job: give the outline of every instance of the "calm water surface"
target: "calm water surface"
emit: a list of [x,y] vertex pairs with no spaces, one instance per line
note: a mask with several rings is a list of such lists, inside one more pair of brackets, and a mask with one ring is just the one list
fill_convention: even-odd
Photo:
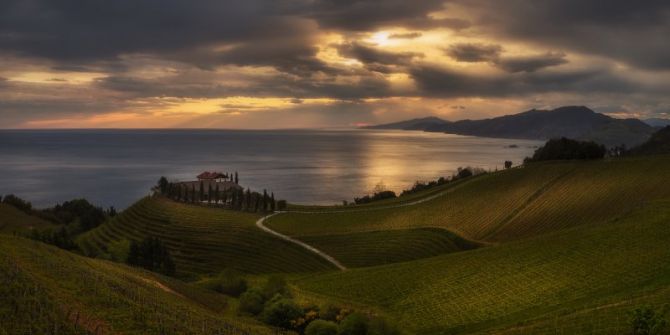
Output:
[[261,131],[209,130],[2,130],[0,134],[0,194],[14,193],[31,201],[39,208],[74,198],[84,197],[99,205],[124,208],[146,194],[162,174],[173,180],[191,180],[204,170],[239,171],[241,184],[252,189],[274,191],[277,196],[295,203],[318,204],[333,204],[370,192],[378,184],[383,183],[389,189],[399,191],[410,186],[417,180],[429,180],[452,174],[460,166],[475,166],[490,169],[500,168],[506,159],[518,163],[533,152],[539,141],[495,139],[422,132],[378,130],[283,130]]

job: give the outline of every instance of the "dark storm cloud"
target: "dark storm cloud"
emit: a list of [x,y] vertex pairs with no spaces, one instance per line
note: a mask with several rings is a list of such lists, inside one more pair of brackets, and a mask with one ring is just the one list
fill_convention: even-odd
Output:
[[225,85],[214,83],[210,80],[194,81],[187,81],[177,76],[155,79],[147,79],[123,76],[114,76],[98,79],[96,83],[97,87],[122,93],[130,97],[141,98],[162,96],[184,98],[218,98],[242,96],[268,97],[321,98],[332,98],[344,100],[355,100],[394,96],[389,83],[383,76],[371,75],[352,78],[347,82],[340,82],[333,80],[326,80],[316,81],[309,78],[284,74],[274,76],[261,79],[250,78],[250,85]]
[[442,97],[484,96],[489,97],[495,97],[526,96],[532,94],[554,92],[564,92],[585,94],[601,92],[624,92],[633,93],[645,89],[638,84],[623,78],[618,77],[605,69],[599,69],[568,72],[521,73],[501,75],[478,75],[461,72],[456,70],[431,66],[418,66],[411,69],[410,74],[417,84],[422,93],[429,96]]
[[374,47],[374,46],[353,42],[354,43],[346,43],[338,46],[338,52],[345,57],[358,59],[360,61],[365,64],[394,65],[407,65],[415,58],[420,58],[424,56],[424,54],[412,52],[391,52],[382,50]]
[[493,61],[497,59],[502,51],[502,47],[498,45],[474,43],[461,43],[452,45],[444,51],[451,57],[461,62],[484,62]]
[[548,67],[561,65],[569,62],[565,58],[565,53],[555,53],[549,52],[545,54],[529,56],[511,57],[504,57],[494,61],[495,65],[504,70],[511,73],[522,72],[533,72]]
[[459,2],[469,10],[479,15],[478,23],[483,27],[488,27],[490,33],[514,39],[542,44],[552,49],[556,48],[598,55],[619,60],[641,68],[654,69],[670,69],[670,44],[667,39],[670,34],[670,2],[663,0],[638,1],[618,0],[604,2],[597,0],[551,0],[535,1],[519,0],[499,1],[477,0],[460,0]]
[[424,0],[420,1],[390,0],[381,1],[375,0],[315,0],[310,10],[310,16],[316,19],[322,27],[356,31],[365,31],[380,27],[398,26],[413,27],[429,27],[442,26],[448,28],[462,29],[468,26],[468,22],[457,18],[453,19],[432,20],[427,14],[443,8],[444,0]]

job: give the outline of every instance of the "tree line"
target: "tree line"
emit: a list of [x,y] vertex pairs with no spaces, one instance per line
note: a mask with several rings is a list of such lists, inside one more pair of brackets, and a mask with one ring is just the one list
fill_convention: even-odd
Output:
[[[276,200],[275,196],[273,192],[268,193],[265,189],[262,193],[236,187],[221,190],[217,182],[213,188],[211,183],[208,183],[206,188],[204,182],[200,182],[196,189],[196,183],[173,183],[168,181],[166,177],[161,177],[158,182],[157,188],[160,194],[176,201],[191,203],[206,203],[211,205],[215,205],[234,210],[250,212],[273,212],[277,210],[284,210],[287,205],[286,200]],[[237,173],[234,180],[238,180]]]

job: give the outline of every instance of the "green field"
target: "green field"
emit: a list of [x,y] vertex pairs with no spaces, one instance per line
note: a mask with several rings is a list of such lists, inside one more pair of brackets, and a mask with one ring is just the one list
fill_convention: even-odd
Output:
[[260,215],[184,204],[161,198],[145,198],[126,210],[121,215],[80,237],[77,242],[87,254],[104,255],[109,244],[122,239],[139,240],[148,236],[158,237],[166,243],[169,248],[177,266],[177,271],[180,276],[191,277],[217,273],[228,267],[249,273],[303,272],[322,271],[333,269],[331,265],[316,255],[300,247],[263,232],[254,225]]
[[32,229],[41,230],[55,227],[57,226],[38,217],[27,214],[10,205],[0,203],[0,233],[11,234],[17,233],[20,234],[28,234]]
[[417,205],[387,209],[383,203],[365,209],[334,212],[338,208],[316,210],[312,213],[288,213],[276,216],[267,221],[268,226],[282,233],[300,238],[305,236],[426,227],[444,228],[470,240],[499,243],[516,240],[583,224],[593,225],[606,222],[627,213],[648,201],[670,197],[670,156],[660,156],[652,158],[620,159],[589,162],[554,162],[540,163],[478,177],[447,188],[435,199]]
[[307,236],[300,239],[311,245],[316,245],[321,250],[334,257],[348,267],[362,267],[414,260],[455,252],[478,248],[479,244],[465,240],[454,234],[442,229],[430,228],[421,228],[417,229],[395,230],[356,233],[318,236]]
[[413,333],[425,334],[474,333],[505,330],[514,333],[593,333],[620,334],[627,326],[628,310],[643,303],[648,303],[659,306],[670,301],[670,250],[667,246],[670,239],[670,201],[648,206],[622,219],[607,225],[578,227],[506,244],[416,261],[309,277],[297,280],[296,284],[305,291],[344,300],[378,307],[390,313]]
[[0,306],[0,334],[198,334],[277,334],[274,330],[263,327],[255,321],[247,318],[232,318],[221,316],[226,307],[226,299],[209,291],[204,291],[153,273],[106,261],[87,258],[70,253],[45,244],[11,236],[0,236],[0,296],[3,302]]

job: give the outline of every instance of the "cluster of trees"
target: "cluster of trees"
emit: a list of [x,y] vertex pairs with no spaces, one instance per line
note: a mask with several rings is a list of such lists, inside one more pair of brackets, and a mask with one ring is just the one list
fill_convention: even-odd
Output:
[[[401,192],[400,197],[430,189],[434,187],[457,181],[472,176],[486,173],[485,169],[471,167],[459,167],[453,175],[448,177],[441,177],[435,180],[427,182],[423,181],[416,181],[412,187]],[[390,198],[396,198],[396,192],[385,190],[382,184],[376,186],[375,191],[372,195],[368,195],[354,199],[354,204],[363,204]],[[346,201],[344,204],[347,205]]]
[[577,160],[602,159],[608,151],[604,146],[591,141],[580,141],[569,139],[564,137],[559,139],[551,139],[543,146],[537,149],[531,158],[526,158],[524,162],[531,162],[555,160]]
[[366,195],[362,197],[358,197],[354,199],[354,203],[357,204],[364,204],[368,203],[385,199],[396,198],[397,196],[395,192],[393,191],[387,190],[383,190],[385,191],[379,191],[372,194],[374,195]]
[[32,214],[32,205],[31,203],[20,198],[12,194],[11,194],[4,196],[0,196],[0,202],[4,203],[5,204],[10,205],[28,214]]
[[79,251],[79,247],[74,241],[71,234],[70,234],[65,226],[61,226],[60,228],[56,229],[47,229],[40,231],[33,229],[29,237],[34,240],[40,241],[49,244],[59,247],[59,248],[71,251]]
[[295,301],[289,287],[284,279],[279,276],[270,276],[261,287],[249,287],[246,281],[240,273],[232,270],[227,270],[205,285],[209,288],[228,295],[239,297],[238,313],[245,315],[250,315],[269,325],[307,335],[371,335],[375,334],[394,335],[400,334],[398,329],[383,319],[375,317],[369,317],[346,308],[330,305],[321,308],[314,305],[302,306]]
[[85,199],[76,199],[59,204],[53,207],[44,209],[37,209],[33,208],[31,203],[13,194],[4,196],[0,196],[0,202],[14,207],[24,212],[29,215],[35,216],[55,224],[54,228],[46,229],[39,231],[33,229],[27,237],[35,240],[54,245],[60,248],[73,251],[78,251],[79,249],[73,238],[77,235],[92,229],[98,226],[106,221],[108,217],[112,217],[117,214],[115,208],[111,207],[106,211],[99,207],[93,205]]
[[195,183],[169,183],[165,177],[160,177],[158,184],[158,189],[162,195],[177,201],[195,203],[203,203],[212,204],[235,210],[251,212],[272,212],[285,209],[287,205],[286,201],[282,200],[276,200],[273,192],[269,193],[265,190],[261,193],[252,191],[249,189],[245,190],[241,188],[232,188],[220,191],[218,183],[213,188],[211,183],[208,183],[206,188],[204,182],[201,182],[197,188]]
[[172,258],[168,249],[162,241],[155,237],[146,237],[141,242],[131,241],[126,262],[126,263],[130,265],[144,268],[148,270],[164,274],[172,277],[176,272],[176,266]]

